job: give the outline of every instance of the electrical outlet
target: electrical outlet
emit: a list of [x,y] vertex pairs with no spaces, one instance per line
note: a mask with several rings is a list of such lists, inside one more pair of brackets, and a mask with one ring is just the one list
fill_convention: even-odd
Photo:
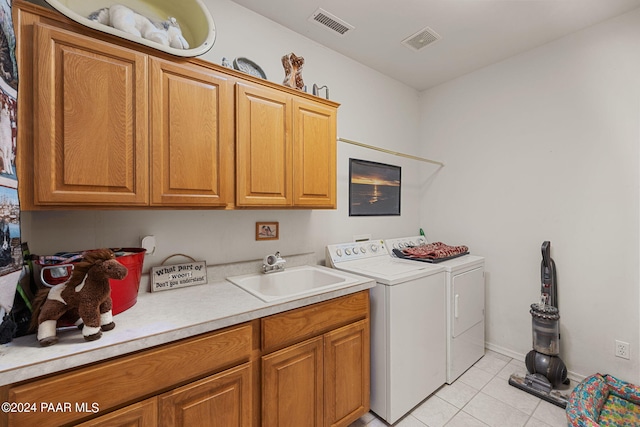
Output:
[[629,360],[630,359],[629,348],[629,343],[617,340],[615,342],[615,356]]

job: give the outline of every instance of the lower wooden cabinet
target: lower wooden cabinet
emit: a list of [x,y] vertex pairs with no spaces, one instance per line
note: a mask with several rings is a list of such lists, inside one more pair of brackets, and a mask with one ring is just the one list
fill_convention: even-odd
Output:
[[160,417],[158,426],[163,427],[247,427],[251,426],[252,413],[251,363],[247,363],[240,366],[176,389],[159,396],[159,411]]
[[83,427],[258,427],[346,427],[369,410],[370,320],[369,291],[365,290],[142,351],[23,383],[0,387],[0,400],[23,405],[35,402],[49,402],[65,411],[0,412],[0,427],[79,425]]
[[319,427],[323,425],[323,415],[322,410],[324,377],[323,372],[323,337],[318,337],[279,351],[262,358],[262,378],[263,382],[262,393],[262,427],[300,426]]
[[78,427],[154,427],[158,426],[157,402],[157,398],[153,397],[144,401],[129,405],[129,406],[78,425]]
[[367,319],[328,333],[324,337],[324,410],[325,426],[346,426],[369,410],[370,402],[369,396],[370,384],[370,349],[369,320]]
[[[368,291],[363,292],[276,315],[263,320],[263,347],[275,341],[268,339],[273,329],[278,329],[282,337],[293,337],[297,334],[305,335],[305,326],[319,327],[323,321],[308,323],[309,319],[324,319],[324,333],[273,352],[262,357],[262,427],[300,426],[319,427],[339,427],[348,426],[369,410],[370,374],[370,341]],[[362,319],[334,329],[332,324],[344,324],[359,313]],[[329,318],[324,313],[333,313]]]
[[251,427],[253,413],[252,406],[251,363],[246,363],[238,367],[229,369],[220,373],[186,385],[165,393],[128,406],[78,425],[80,427],[216,427]]
[[10,386],[6,392],[6,400],[18,404],[50,402],[54,405],[63,405],[60,411],[41,410],[0,413],[0,426],[29,427],[40,425],[69,425],[110,414],[153,396],[161,396],[166,392],[173,391],[205,379],[212,379],[225,374],[233,375],[233,367],[243,367],[251,362],[257,320],[237,325],[102,362],[24,383]]

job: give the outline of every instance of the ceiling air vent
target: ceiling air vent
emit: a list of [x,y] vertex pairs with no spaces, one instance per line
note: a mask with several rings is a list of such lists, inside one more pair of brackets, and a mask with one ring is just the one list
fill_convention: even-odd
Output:
[[417,51],[435,42],[441,38],[438,34],[429,27],[425,27],[425,28],[410,36],[401,42],[403,44],[413,50]]
[[319,7],[308,19],[308,20],[331,30],[343,37],[349,30],[353,30],[355,27],[349,24],[324,10]]

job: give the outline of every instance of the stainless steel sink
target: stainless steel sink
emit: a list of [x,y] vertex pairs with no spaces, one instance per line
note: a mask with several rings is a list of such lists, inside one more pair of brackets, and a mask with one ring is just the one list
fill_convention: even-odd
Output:
[[308,265],[310,266],[294,267],[278,272],[267,274],[253,274],[229,277],[227,280],[266,302],[292,297],[317,293],[355,283],[363,279],[325,267]]

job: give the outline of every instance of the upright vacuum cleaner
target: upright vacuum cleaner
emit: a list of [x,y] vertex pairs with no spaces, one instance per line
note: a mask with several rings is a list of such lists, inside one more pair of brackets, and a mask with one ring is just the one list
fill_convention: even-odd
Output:
[[570,382],[567,376],[567,368],[559,356],[559,342],[560,338],[559,327],[559,313],[557,301],[556,271],[554,262],[550,255],[550,241],[545,241],[542,245],[541,280],[541,293],[540,302],[531,304],[530,313],[532,317],[533,349],[526,355],[525,362],[528,372],[525,377],[514,374],[509,377],[509,384],[556,405],[562,408],[566,408],[568,397],[567,393],[554,389],[562,385],[568,386]]

